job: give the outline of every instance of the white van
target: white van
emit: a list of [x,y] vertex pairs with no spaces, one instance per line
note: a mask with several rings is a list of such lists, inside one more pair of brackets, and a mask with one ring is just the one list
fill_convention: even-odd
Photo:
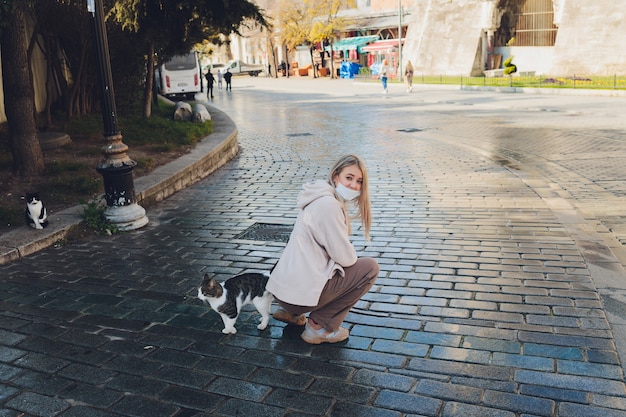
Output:
[[196,51],[183,55],[175,56],[160,67],[155,73],[156,81],[159,93],[165,96],[184,96],[190,99],[194,98],[196,93],[201,92],[203,83],[199,60]]

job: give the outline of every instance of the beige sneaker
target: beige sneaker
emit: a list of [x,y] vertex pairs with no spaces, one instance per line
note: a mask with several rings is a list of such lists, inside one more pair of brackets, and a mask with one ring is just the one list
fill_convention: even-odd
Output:
[[296,314],[292,314],[287,311],[281,307],[279,307],[273,315],[273,318],[279,321],[294,325],[301,326],[305,325],[306,321],[306,316],[303,314],[298,315]]
[[341,326],[336,330],[332,332],[329,331],[324,328],[317,330],[310,326],[308,322],[307,323],[304,331],[301,335],[301,338],[306,342],[310,344],[333,343],[340,342],[346,340],[349,336],[349,331]]

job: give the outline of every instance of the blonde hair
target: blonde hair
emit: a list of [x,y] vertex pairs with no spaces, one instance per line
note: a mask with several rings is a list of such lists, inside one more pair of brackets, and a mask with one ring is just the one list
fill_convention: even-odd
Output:
[[[329,173],[328,182],[331,186],[335,187],[334,180],[335,176],[340,174],[344,168],[355,165],[361,170],[363,178],[362,179],[360,194],[357,200],[358,209],[358,213],[354,218],[360,218],[365,237],[369,240],[369,234],[371,226],[371,215],[370,202],[368,188],[368,176],[367,171],[363,162],[360,158],[354,155],[344,155],[335,162]],[[348,221],[348,229],[350,234],[350,225]]]

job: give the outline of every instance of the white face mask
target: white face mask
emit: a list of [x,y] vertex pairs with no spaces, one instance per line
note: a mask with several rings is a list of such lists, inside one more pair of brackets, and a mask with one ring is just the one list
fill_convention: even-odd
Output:
[[345,186],[339,182],[336,187],[336,191],[343,199],[347,201],[351,201],[357,199],[360,195],[360,191],[358,190],[354,190]]

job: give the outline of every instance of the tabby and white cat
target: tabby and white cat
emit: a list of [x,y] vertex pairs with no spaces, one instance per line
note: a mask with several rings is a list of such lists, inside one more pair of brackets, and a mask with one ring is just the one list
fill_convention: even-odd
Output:
[[210,305],[212,309],[219,313],[225,326],[222,332],[228,334],[237,332],[234,326],[241,310],[244,305],[253,304],[262,317],[258,329],[263,330],[267,327],[270,317],[271,304],[275,297],[265,289],[269,276],[261,273],[245,273],[226,280],[222,285],[206,273],[198,290],[198,298],[206,304]]
[[47,215],[47,211],[45,207],[39,197],[39,193],[27,193],[26,196],[27,207],[25,213],[26,223],[32,227],[36,229],[42,229],[48,225]]

